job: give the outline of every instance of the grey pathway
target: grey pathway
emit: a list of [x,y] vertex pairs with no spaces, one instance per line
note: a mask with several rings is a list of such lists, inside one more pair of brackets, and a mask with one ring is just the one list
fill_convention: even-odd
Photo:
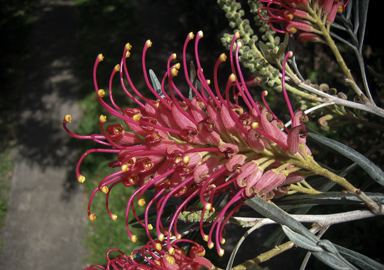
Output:
[[74,120],[78,120],[80,112],[75,100],[77,91],[77,83],[75,74],[76,44],[76,10],[72,1],[57,1],[39,0],[36,17],[30,48],[30,58],[22,101],[22,109],[20,117],[18,144],[14,172],[11,185],[9,206],[4,233],[3,249],[0,258],[0,270],[34,269],[45,270],[51,269],[62,270],[83,269],[86,250],[83,245],[84,237],[84,228],[87,223],[85,208],[85,196],[75,181],[74,169],[76,160],[75,149],[70,146],[70,139],[61,126],[64,115],[70,113]]

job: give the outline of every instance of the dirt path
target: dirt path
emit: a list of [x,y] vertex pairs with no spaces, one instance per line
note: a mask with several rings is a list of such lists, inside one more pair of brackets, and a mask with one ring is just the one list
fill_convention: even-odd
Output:
[[65,114],[70,112],[74,120],[79,120],[80,111],[76,103],[77,83],[75,71],[76,49],[76,11],[73,1],[40,0],[37,6],[36,19],[29,48],[31,57],[28,64],[26,82],[21,99],[22,109],[20,116],[18,142],[14,173],[12,179],[9,206],[4,232],[4,239],[0,262],[0,270],[17,269],[64,269],[83,269],[86,250],[82,243],[85,238],[84,228],[88,221],[84,214],[85,196],[78,185],[74,183],[75,149],[70,146],[69,137],[61,127],[61,122]]

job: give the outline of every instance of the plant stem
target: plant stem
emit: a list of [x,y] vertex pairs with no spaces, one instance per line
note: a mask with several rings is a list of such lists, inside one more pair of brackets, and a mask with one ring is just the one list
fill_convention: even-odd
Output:
[[[330,48],[334,54],[336,59],[347,78],[351,80],[356,84],[352,75],[341,55],[336,45],[326,28],[323,24],[318,24],[319,27],[323,34],[323,36],[328,44]],[[355,90],[357,95],[360,96],[361,96],[362,93],[360,89],[358,88],[356,89]]]
[[[301,223],[309,223],[313,224],[314,223],[318,224],[322,228],[336,224],[344,223],[369,218],[376,217],[377,215],[368,210],[355,210],[351,211],[333,214],[321,215],[310,215],[306,214],[300,215],[288,215]],[[237,224],[242,224],[243,227],[252,227],[258,224],[257,229],[265,225],[276,224],[276,222],[268,218],[254,218],[236,217],[232,217],[233,220],[236,220],[236,222],[231,222]],[[382,211],[381,215],[384,215],[384,211]]]
[[291,190],[298,192],[309,194],[319,194],[323,192],[320,192],[314,189],[305,188],[305,187],[297,185],[291,185],[290,187],[290,191]]
[[[332,96],[313,87],[312,87],[304,82],[303,82],[298,85],[298,86],[319,96],[322,97],[326,98],[328,100],[323,100],[323,102],[332,102],[335,104],[360,110],[369,112],[384,118],[384,110],[381,108],[376,106],[370,105],[371,103],[364,104],[358,103]],[[287,87],[287,90],[291,90]]]
[[268,260],[277,255],[293,247],[294,245],[293,241],[289,241],[285,243],[275,247],[267,252],[263,253],[256,257],[252,259],[248,260],[243,263],[232,268],[232,270],[245,270],[250,267],[256,264],[258,264]]
[[[278,246],[276,246],[272,249],[264,253],[263,253],[256,257],[252,259],[248,260],[243,263],[232,268],[232,270],[245,270],[253,266],[261,263],[268,260],[277,255],[287,250],[292,248],[295,244],[291,241],[282,244]],[[315,234],[319,230],[318,226],[316,226],[312,228],[311,227],[310,231]]]
[[309,159],[310,162],[304,162],[292,159],[291,162],[295,166],[303,168],[313,172],[318,175],[323,176],[329,179],[339,185],[343,187],[345,190],[361,199],[367,206],[369,210],[373,213],[378,215],[382,215],[383,207],[380,206],[370,198],[366,195],[359,189],[358,189],[351,184],[344,178],[337,175],[323,168],[314,161],[313,157],[310,156]]
[[363,94],[362,92],[357,86],[349,69],[348,68],[335,43],[330,35],[329,31],[329,27],[330,25],[325,19],[325,17],[323,21],[321,18],[314,10],[309,7],[308,6],[307,10],[310,15],[316,20],[316,24],[318,28],[322,34],[325,40],[335,56],[336,60],[338,63],[341,69],[348,79],[350,79],[356,86],[357,87],[353,87],[356,93],[359,97]]
[[[317,96],[312,94],[306,93],[297,89],[296,88],[291,86],[288,84],[286,84],[286,89],[292,93],[293,93],[298,96],[300,96],[308,100],[315,102],[323,102],[322,99]],[[299,85],[300,86],[302,83],[299,84]]]

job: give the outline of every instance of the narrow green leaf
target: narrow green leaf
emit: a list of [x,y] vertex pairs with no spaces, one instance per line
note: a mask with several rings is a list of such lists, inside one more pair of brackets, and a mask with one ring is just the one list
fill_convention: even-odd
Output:
[[299,222],[293,218],[288,215],[288,214],[272,203],[267,202],[258,196],[256,196],[251,199],[247,199],[246,204],[248,205],[265,217],[269,218],[280,224],[288,227],[292,230],[314,241],[318,241],[318,238],[313,234],[304,226]]
[[345,16],[346,20],[350,20],[352,8],[351,2],[349,5],[348,4],[345,10],[344,9],[343,15]]
[[314,252],[320,252],[324,250],[321,247],[317,246],[317,241],[316,243],[313,239],[309,239],[293,231],[289,228],[286,226],[282,226],[282,228],[284,232],[290,240],[298,246],[309,251]]
[[384,172],[377,166],[371,161],[363,155],[351,148],[341,143],[336,141],[317,134],[312,132],[308,132],[309,136],[314,139],[318,142],[324,145],[329,147],[355,162],[365,170],[375,181],[384,186]]
[[[311,195],[307,194],[302,194],[287,196],[275,201],[276,204],[286,210],[287,209],[303,207],[310,205],[318,205],[341,204],[360,204],[361,202],[359,198],[352,194],[346,193],[348,194],[343,194],[339,192],[323,192],[325,193]],[[365,194],[375,201],[379,203],[384,203],[384,195],[380,193],[371,193],[369,192]]]
[[384,265],[381,264],[375,261],[364,255],[359,253],[335,244],[334,246],[339,250],[337,251],[347,259],[360,267],[365,270],[382,270],[384,269]]
[[268,46],[263,43],[264,42],[259,41],[259,46],[260,50],[262,53],[265,59],[271,64],[276,64],[276,56],[270,48],[268,48]]
[[344,259],[339,255],[338,257],[337,255],[327,252],[322,251],[324,252],[312,252],[312,254],[325,264],[336,270],[358,270],[357,268],[350,264]]
[[367,16],[368,12],[369,0],[360,0],[359,3],[359,25],[360,23],[359,32],[359,52],[362,53],[362,49],[364,41],[365,32],[366,28]]
[[297,233],[293,231],[289,228],[285,226],[282,226],[285,233],[291,241],[300,247],[305,249],[309,251],[320,260],[325,264],[335,269],[340,270],[346,270],[357,269],[352,265],[344,258],[339,254],[337,249],[330,241],[326,240],[320,240],[315,241]]
[[360,1],[351,1],[353,6],[353,18],[354,20],[353,25],[354,27],[353,32],[356,37],[359,27],[359,6],[358,8],[359,3],[358,2]]
[[276,55],[277,57],[277,59],[284,58],[284,55],[288,46],[289,42],[289,34],[287,33],[286,32],[283,43],[279,46],[279,49]]
[[163,98],[165,97],[162,92],[161,89],[161,85],[158,79],[152,69],[149,69],[149,73],[150,77],[153,87],[156,91],[159,96]]
[[[197,88],[196,81],[197,81],[196,76],[197,78],[196,69],[194,65],[193,61],[192,60],[190,63],[190,78],[189,78],[192,83],[195,87],[196,88]],[[194,95],[194,93],[191,87],[189,89],[189,98],[191,101]]]

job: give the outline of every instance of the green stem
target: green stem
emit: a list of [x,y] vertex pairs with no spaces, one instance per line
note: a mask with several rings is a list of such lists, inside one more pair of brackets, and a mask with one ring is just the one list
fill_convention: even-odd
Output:
[[298,86],[314,94],[324,98],[326,98],[321,101],[324,102],[332,102],[335,104],[360,110],[365,111],[372,113],[381,117],[384,117],[384,111],[382,108],[375,106],[371,103],[364,104],[360,103],[358,103],[336,97],[333,96],[319,90],[309,85],[304,82],[303,82],[298,85]]
[[290,191],[291,190],[303,193],[310,194],[319,194],[323,192],[320,192],[314,189],[305,188],[305,187],[297,185],[291,185],[290,187]]
[[363,94],[362,92],[357,86],[349,69],[348,68],[335,43],[330,35],[329,30],[330,23],[326,22],[326,20],[322,21],[321,16],[317,16],[319,15],[313,10],[314,9],[308,8],[308,12],[312,17],[316,19],[316,23],[319,30],[322,34],[325,40],[335,56],[336,60],[338,63],[343,72],[349,80],[351,80],[356,86],[357,87],[353,87],[356,93],[359,97]]
[[[353,77],[350,71],[346,65],[336,45],[326,28],[325,25],[320,24],[318,25],[323,34],[323,38],[324,37],[335,56],[337,61],[347,78],[353,81],[354,81]],[[360,97],[360,94],[362,94],[361,90],[359,88],[360,92],[358,93],[357,93]]]
[[296,95],[311,101],[314,102],[319,102],[323,103],[323,100],[317,96],[313,94],[306,93],[297,89],[296,88],[291,86],[288,84],[285,85],[287,90]]
[[252,259],[248,260],[243,263],[232,268],[232,270],[245,270],[256,264],[259,264],[270,259],[275,256],[293,247],[294,245],[295,244],[291,241],[289,241],[276,247],[264,253],[263,253],[256,257]]
[[309,170],[318,175],[323,176],[329,179],[337,184],[341,186],[347,191],[352,194],[356,196],[365,203],[370,211],[376,214],[380,214],[381,212],[380,206],[370,198],[363,192],[355,187],[344,178],[337,175],[323,168],[315,162],[312,156],[310,156],[309,159],[310,162],[304,162],[294,159],[290,159],[290,163],[298,167]]

